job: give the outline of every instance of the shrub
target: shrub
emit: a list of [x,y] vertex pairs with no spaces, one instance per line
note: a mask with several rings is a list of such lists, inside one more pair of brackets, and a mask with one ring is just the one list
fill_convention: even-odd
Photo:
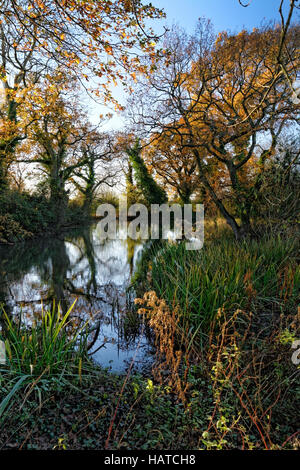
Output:
[[[0,215],[1,219],[0,230],[0,243],[21,241],[35,235],[47,234],[55,233],[57,229],[56,220],[57,222],[57,210],[43,194],[34,193],[30,194],[25,192],[21,193],[17,191],[7,191],[0,195]],[[66,208],[65,213],[64,226],[79,224],[88,217],[79,205],[72,201]]]

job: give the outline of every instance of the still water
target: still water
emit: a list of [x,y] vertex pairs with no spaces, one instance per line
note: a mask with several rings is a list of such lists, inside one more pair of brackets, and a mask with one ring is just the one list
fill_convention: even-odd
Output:
[[72,315],[82,319],[89,319],[90,325],[94,328],[93,345],[89,352],[94,360],[100,365],[118,373],[125,372],[134,357],[135,369],[143,369],[152,361],[151,349],[140,321],[130,308],[130,299],[126,291],[143,249],[143,244],[129,240],[101,240],[97,234],[96,224],[56,238],[37,240],[11,246],[0,246],[0,302],[11,315],[18,315],[22,309],[22,318],[28,322],[44,308],[51,308],[54,300],[60,303],[63,312],[77,299]]

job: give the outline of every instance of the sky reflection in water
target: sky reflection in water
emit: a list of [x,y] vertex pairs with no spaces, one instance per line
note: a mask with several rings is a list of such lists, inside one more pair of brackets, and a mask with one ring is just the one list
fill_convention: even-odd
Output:
[[66,309],[77,299],[73,314],[81,318],[91,318],[91,323],[96,325],[100,322],[99,336],[90,352],[94,352],[104,343],[106,344],[91,356],[104,367],[108,367],[114,372],[124,372],[135,355],[135,367],[141,369],[151,361],[150,348],[136,316],[128,314],[128,298],[125,291],[135,270],[137,261],[144,246],[131,240],[114,240],[100,241],[97,235],[96,224],[58,239],[37,240],[8,247],[0,246],[0,300],[10,314],[18,315],[22,306],[24,322],[30,322],[35,314],[41,311],[42,305],[51,307],[53,300],[61,303],[62,309]]

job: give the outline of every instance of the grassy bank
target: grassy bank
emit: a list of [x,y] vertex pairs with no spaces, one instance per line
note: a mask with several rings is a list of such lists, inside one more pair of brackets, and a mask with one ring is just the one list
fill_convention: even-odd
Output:
[[188,410],[192,409],[196,416],[207,406],[206,421],[196,419],[193,429],[198,437],[198,447],[214,449],[247,448],[295,448],[299,446],[298,410],[300,405],[300,381],[299,366],[292,361],[293,344],[300,336],[300,314],[298,305],[300,288],[299,245],[295,233],[288,237],[265,237],[259,240],[249,240],[239,245],[220,230],[219,236],[207,237],[204,248],[199,251],[187,251],[183,244],[163,244],[150,248],[142,260],[134,284],[140,293],[146,292],[137,302],[140,306],[140,313],[146,315],[155,334],[159,363],[153,371],[158,383],[167,383],[177,394]]
[[139,448],[143,449],[162,448],[177,448],[178,444],[188,448],[190,444],[187,432],[191,424],[190,417],[169,388],[153,383],[151,378],[138,375],[117,376],[99,368],[90,361],[87,352],[87,337],[84,325],[79,326],[74,324],[71,314],[72,308],[63,316],[59,309],[54,309],[50,312],[44,311],[39,319],[30,327],[25,327],[20,318],[12,320],[3,313],[1,340],[5,341],[7,362],[0,366],[0,449],[68,449]]
[[208,241],[202,250],[192,251],[186,250],[184,244],[168,244],[153,250],[147,267],[148,275],[144,281],[143,287],[145,291],[150,289],[155,290],[159,298],[165,299],[169,305],[178,305],[180,309],[180,322],[183,328],[187,325],[199,337],[214,320],[220,307],[228,312],[238,309],[246,309],[267,322],[276,314],[296,312],[300,281],[299,258],[298,251],[300,245],[292,238],[267,238],[257,241],[248,241],[238,245],[234,240],[224,237],[213,241]]

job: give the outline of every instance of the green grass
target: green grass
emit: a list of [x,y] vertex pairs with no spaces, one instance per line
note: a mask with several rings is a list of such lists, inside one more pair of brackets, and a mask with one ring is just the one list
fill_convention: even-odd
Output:
[[69,362],[78,363],[83,354],[85,344],[82,340],[81,334],[84,330],[84,327],[76,328],[72,325],[71,313],[75,304],[75,301],[66,313],[62,314],[60,306],[49,311],[42,310],[41,318],[36,320],[29,328],[25,326],[21,315],[17,322],[10,318],[4,311],[4,325],[5,337],[3,336],[6,348],[8,366],[17,373],[31,374],[36,377],[43,374],[47,371],[47,375],[58,374]]
[[[296,237],[266,236],[258,240],[248,240],[239,244],[220,229],[214,238],[208,237],[201,251],[186,251],[184,243],[174,244],[163,243],[152,245],[144,252],[135,277],[133,285],[139,297],[143,297],[145,292],[155,291],[158,298],[165,300],[170,310],[178,312],[179,318],[177,334],[179,340],[173,342],[175,348],[180,348],[184,342],[182,368],[188,375],[187,408],[191,414],[193,424],[188,425],[192,445],[194,435],[198,436],[196,448],[215,449],[268,449],[299,448],[299,436],[295,404],[300,401],[299,368],[291,360],[291,345],[299,336],[300,321],[297,312],[299,297],[300,278],[298,241]],[[152,302],[150,308],[155,314],[156,308]]]
[[[163,298],[171,305],[179,305],[182,317],[182,325],[187,324],[194,329],[205,329],[215,318],[219,308],[223,308],[228,311],[247,308],[258,315],[266,310],[271,314],[274,310],[287,309],[296,309],[300,280],[300,272],[296,257],[297,251],[297,243],[291,239],[275,238],[265,239],[258,241],[249,241],[239,244],[230,239],[224,237],[216,240],[206,242],[202,250],[196,251],[187,251],[183,243],[171,245],[167,244],[156,248],[152,252],[152,263],[147,257],[147,267],[151,273],[150,282],[145,280],[143,286],[144,291],[152,289],[156,291],[159,298]],[[284,299],[285,293],[288,298]]]

